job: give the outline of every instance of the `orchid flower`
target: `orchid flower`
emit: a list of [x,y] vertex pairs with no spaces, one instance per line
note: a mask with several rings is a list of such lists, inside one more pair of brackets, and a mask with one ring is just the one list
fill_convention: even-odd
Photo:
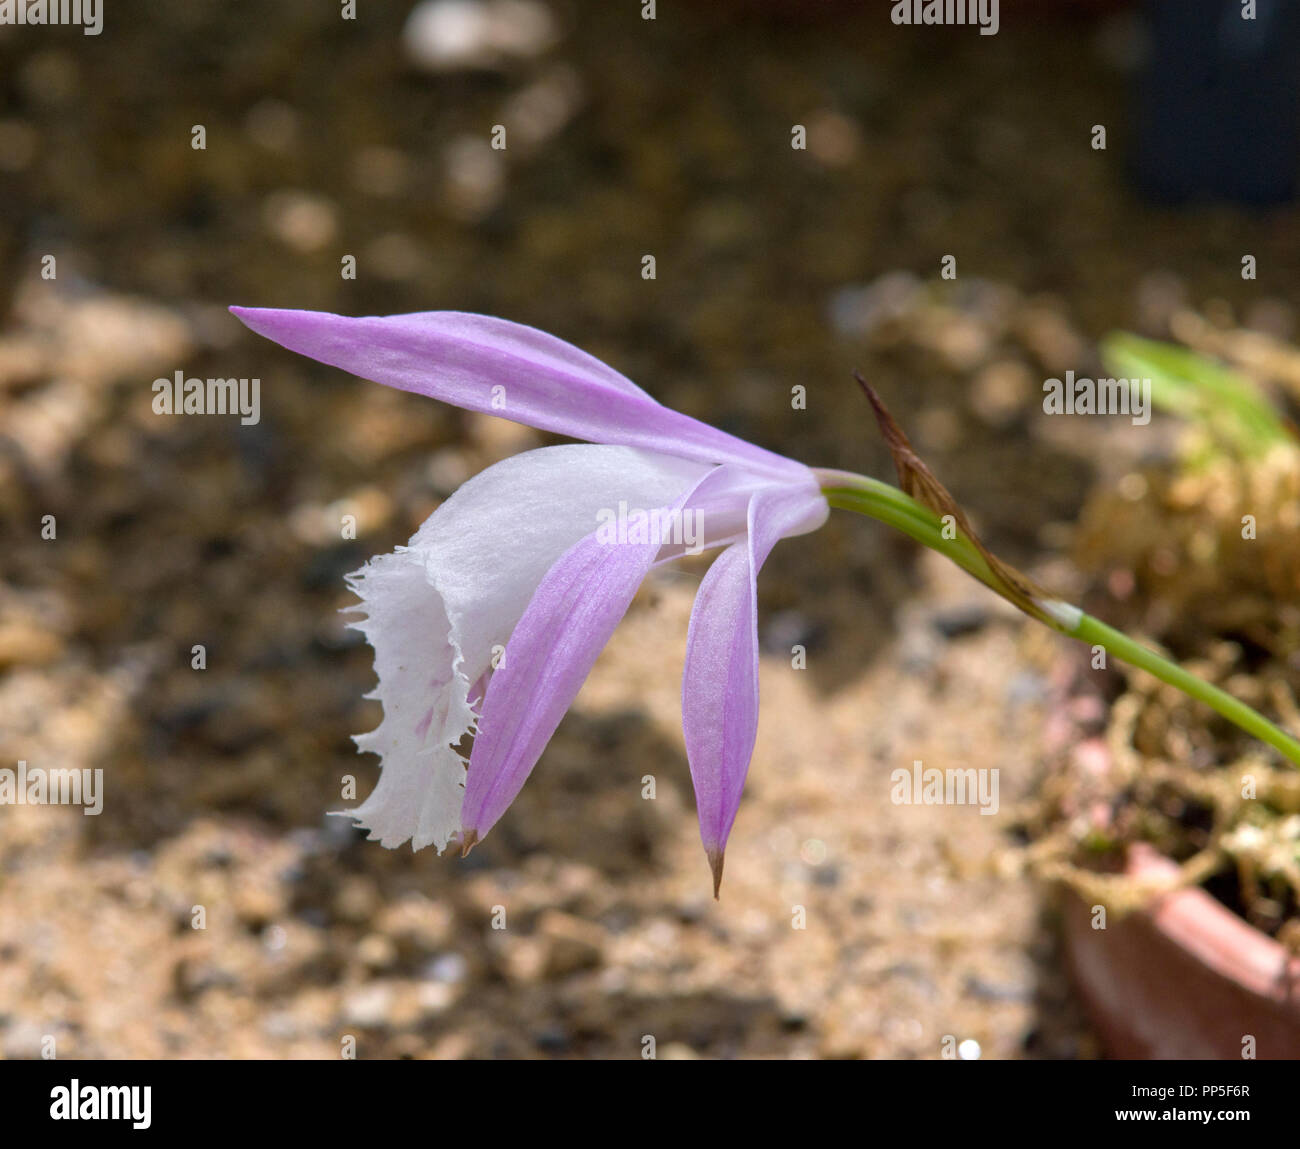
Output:
[[[690,551],[723,548],[699,586],[689,625],[682,688],[683,729],[702,839],[717,886],[755,742],[759,700],[756,577],[776,541],[814,531],[828,518],[829,506],[811,469],[665,407],[613,369],[554,336],[500,319],[451,311],[360,319],[305,311],[231,309],[249,328],[298,353],[383,384],[588,442],[529,450],[490,467],[463,485],[428,518],[405,547],[374,559],[348,577],[367,617],[356,625],[374,648],[383,720],[358,746],[381,755],[381,780],[351,816],[385,846],[444,847],[454,839],[466,850],[487,834],[515,799],[650,569]],[[473,731],[475,736],[467,765],[456,747]]]
[[[665,407],[613,369],[553,335],[496,318],[454,311],[356,319],[308,311],[231,308],[248,328],[296,352],[386,385],[587,442],[532,450],[497,463],[463,485],[430,516],[406,545],[347,576],[366,617],[355,625],[373,645],[383,720],[356,743],[381,757],[381,779],[364,803],[346,813],[386,847],[459,844],[466,852],[496,824],[519,792],[651,568],[700,549],[721,549],[700,584],[688,629],[682,688],[683,731],[702,838],[718,894],[725,852],[756,740],[759,698],[756,577],[776,542],[820,528],[833,506],[874,517],[943,554],[1033,618],[1070,637],[1093,644],[1197,698],[1300,765],[1300,742],[1244,703],[1072,605],[1057,600],[987,551],[950,495],[922,462],[870,387],[861,378],[899,472],[900,489],[865,476],[807,467]],[[475,736],[467,763],[458,749],[468,734]]]

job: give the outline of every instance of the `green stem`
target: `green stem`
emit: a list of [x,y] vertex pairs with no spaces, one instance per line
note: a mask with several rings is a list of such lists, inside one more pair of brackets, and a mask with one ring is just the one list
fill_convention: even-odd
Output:
[[[1063,634],[1089,644],[1102,646],[1109,654],[1147,672],[1205,704],[1253,736],[1277,749],[1300,768],[1300,742],[1244,703],[1112,627],[1064,602],[1043,601],[1034,603],[1040,612],[1028,614]],[[991,589],[1023,610],[974,544],[924,506],[895,487],[872,478],[841,471],[821,470],[815,472],[830,506],[875,518],[947,557]]]

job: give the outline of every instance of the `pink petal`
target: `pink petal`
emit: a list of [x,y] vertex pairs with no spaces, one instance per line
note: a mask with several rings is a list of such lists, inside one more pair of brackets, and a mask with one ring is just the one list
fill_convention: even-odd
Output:
[[747,539],[733,544],[714,561],[699,588],[690,621],[683,679],[683,723],[686,748],[695,791],[702,840],[714,874],[715,898],[720,884],[726,843],[736,816],[756,738],[759,700],[756,576],[778,539],[803,532],[825,519],[826,500],[816,490],[767,488],[755,492],[749,503]]
[[348,578],[366,618],[356,624],[374,648],[378,684],[371,696],[383,702],[383,719],[378,728],[357,738],[359,748],[381,756],[380,781],[364,803],[347,813],[390,849],[410,839],[415,850],[431,844],[440,851],[460,829],[466,765],[456,747],[473,728],[481,690],[474,685],[489,672],[496,646],[506,643],[547,572],[574,543],[590,533],[601,509],[624,500],[645,508],[674,503],[717,469],[677,458],[617,446],[565,444],[512,455],[466,482],[430,516],[406,547],[375,558]]
[[[609,543],[595,531],[570,548],[546,574],[507,642],[504,659],[489,681],[467,774],[462,818],[467,846],[486,834],[516,797],[661,550],[660,541]],[[700,504],[719,508],[719,501],[747,499],[727,467],[711,470],[678,500],[673,509]]]
[[767,451],[661,405],[609,367],[571,345],[535,329],[486,316],[447,311],[380,317],[353,318],[312,311],[232,308],[232,312],[252,330],[296,352],[388,386],[423,394],[462,408],[497,415],[516,422],[590,442],[641,447],[684,458],[713,463],[734,462],[773,475],[806,476],[803,465]]

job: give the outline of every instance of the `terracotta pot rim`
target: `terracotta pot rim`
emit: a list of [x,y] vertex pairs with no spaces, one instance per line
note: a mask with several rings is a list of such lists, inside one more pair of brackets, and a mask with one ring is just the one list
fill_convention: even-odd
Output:
[[[1113,921],[1098,922],[1093,908],[1072,889],[1067,892],[1063,921],[1065,954],[1073,982],[1110,1056],[1131,1059],[1196,1059],[1235,1060],[1246,1056],[1290,1060],[1300,1059],[1300,959],[1197,885],[1157,892],[1147,905]],[[1131,846],[1125,870],[1130,876],[1159,884],[1179,876],[1178,865],[1150,846]]]
[[[1190,886],[1160,895],[1144,910],[1136,911],[1147,915],[1156,929],[1203,965],[1254,994],[1291,1007],[1300,1002],[1300,955],[1291,955],[1281,943],[1256,928],[1200,886]],[[1169,879],[1177,876],[1181,867],[1147,843],[1137,843],[1128,850],[1126,873],[1135,878]]]

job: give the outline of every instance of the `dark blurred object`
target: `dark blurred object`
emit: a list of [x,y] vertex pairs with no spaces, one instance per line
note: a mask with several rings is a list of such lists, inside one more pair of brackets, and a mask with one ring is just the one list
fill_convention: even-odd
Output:
[[1258,205],[1288,201],[1295,197],[1298,146],[1300,142],[1300,4],[1292,0],[1257,0],[1255,19],[1244,19],[1241,0],[1147,0],[1151,44],[1139,85],[1134,173],[1142,193],[1161,201],[1221,200]]

